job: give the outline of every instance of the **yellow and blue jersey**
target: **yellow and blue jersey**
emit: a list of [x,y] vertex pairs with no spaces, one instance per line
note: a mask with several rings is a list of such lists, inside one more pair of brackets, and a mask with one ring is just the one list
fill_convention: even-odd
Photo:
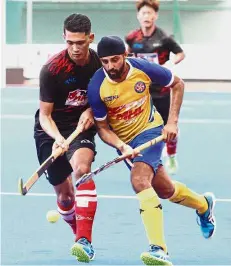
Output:
[[126,143],[129,142],[142,132],[151,128],[157,127],[163,124],[163,121],[160,115],[156,110],[153,104],[149,91],[149,87],[152,82],[167,87],[171,85],[174,79],[174,77],[170,70],[142,59],[134,58],[127,58],[126,61],[129,65],[130,69],[125,80],[118,83],[110,79],[104,69],[102,68],[97,71],[92,78],[88,86],[88,99],[96,120],[101,121],[107,118],[110,126],[117,136]]

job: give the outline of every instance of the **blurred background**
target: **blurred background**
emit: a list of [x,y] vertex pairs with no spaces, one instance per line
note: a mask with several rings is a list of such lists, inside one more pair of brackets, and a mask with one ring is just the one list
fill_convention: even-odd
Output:
[[[3,56],[5,57],[4,64],[6,71],[5,84],[37,84],[38,74],[42,64],[46,61],[48,57],[65,47],[62,37],[63,20],[72,13],[82,13],[88,15],[92,22],[92,30],[95,34],[95,39],[96,45],[100,38],[105,35],[117,35],[123,38],[131,30],[139,26],[136,16],[135,1],[111,0],[54,0],[50,1],[46,0],[6,0],[5,5],[5,21],[2,15],[2,25],[5,26],[5,44]],[[169,34],[173,34],[176,40],[181,44],[185,51],[186,55],[186,59],[180,64],[174,68],[175,72],[183,78],[190,81],[203,80],[218,81],[216,80],[231,81],[231,72],[229,68],[229,63],[231,60],[230,50],[231,44],[230,32],[231,18],[231,0],[160,0],[160,7],[158,23],[156,23]]]

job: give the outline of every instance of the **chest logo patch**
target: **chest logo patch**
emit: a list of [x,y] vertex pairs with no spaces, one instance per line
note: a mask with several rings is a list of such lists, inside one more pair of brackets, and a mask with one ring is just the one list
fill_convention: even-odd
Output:
[[68,96],[66,100],[65,105],[74,106],[84,106],[86,105],[88,101],[87,100],[87,94],[86,90],[77,89],[77,90],[69,92]]
[[134,43],[133,46],[134,49],[142,49],[144,45],[141,43]]
[[136,83],[134,87],[134,88],[137,93],[141,93],[145,91],[146,87],[145,83],[141,81],[140,81]]

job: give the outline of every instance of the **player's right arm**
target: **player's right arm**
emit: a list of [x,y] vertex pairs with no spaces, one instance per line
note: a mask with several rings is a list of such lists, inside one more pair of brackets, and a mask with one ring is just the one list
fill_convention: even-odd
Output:
[[93,112],[96,128],[97,126],[97,131],[101,139],[107,144],[120,150],[120,149],[125,143],[121,140],[118,137],[110,128],[107,119],[107,108],[101,98],[100,93],[100,88],[103,81],[105,77],[103,70],[101,68],[100,72],[96,72],[91,80],[88,85],[88,101]]
[[129,53],[133,53],[132,49],[133,41],[134,43],[134,38],[136,34],[137,30],[134,30],[130,32],[124,37],[126,38],[124,38],[127,45],[127,52]]
[[54,106],[55,86],[56,86],[54,78],[48,71],[44,66],[40,73],[40,105],[39,120],[42,128],[49,136],[55,140],[55,143],[53,148],[57,148],[59,146],[66,150],[68,149],[68,145],[65,143],[65,139],[64,138],[59,131],[56,124],[52,118],[52,113]]
[[133,158],[139,154],[137,153],[135,153],[134,149],[133,149],[128,145],[121,140],[110,128],[108,124],[107,119],[101,120],[97,120],[96,116],[95,118],[95,122],[97,129],[97,131],[102,141],[111,146],[115,148],[120,151],[123,155],[130,155],[131,153],[131,158]]
[[88,100],[93,112],[95,123],[97,130],[98,133],[102,141],[111,146],[119,150],[123,154],[132,154],[132,158],[136,156],[137,155],[133,149],[128,145],[121,140],[111,129],[108,123],[107,116],[108,116],[107,112],[107,108],[101,98],[100,93],[100,88],[101,84],[104,79],[104,75],[101,68],[101,72],[96,72],[96,73],[93,77],[88,86]]

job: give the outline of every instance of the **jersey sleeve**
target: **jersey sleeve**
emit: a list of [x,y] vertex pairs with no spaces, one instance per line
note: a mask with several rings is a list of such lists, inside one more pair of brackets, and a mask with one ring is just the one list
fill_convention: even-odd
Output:
[[134,33],[130,32],[124,37],[124,39],[127,44],[129,48],[131,48],[133,40],[133,34]]
[[104,103],[101,98],[100,93],[100,91],[101,85],[105,78],[105,75],[102,68],[101,68],[94,74],[90,82],[89,82],[87,91],[88,95],[88,101],[93,111],[93,113],[95,120],[100,121],[104,120],[107,116],[107,109]]
[[56,86],[55,76],[52,75],[49,71],[45,65],[41,70],[40,73],[39,81],[40,91],[40,100],[45,102],[52,103],[54,102],[55,96],[55,89],[57,85]]
[[175,54],[183,52],[183,50],[179,44],[172,38],[169,38],[169,42],[168,47],[171,52]]
[[170,87],[172,84],[174,80],[174,76],[170,70],[157,64],[148,62],[147,60],[134,58],[128,58],[129,62],[135,67],[139,69],[148,75],[152,82],[153,83],[160,86],[165,87]]
[[137,35],[139,34],[140,30],[138,29],[134,30],[133,30],[128,33],[125,37],[125,39],[124,37],[125,41],[127,44],[130,50],[132,50],[132,46]]

